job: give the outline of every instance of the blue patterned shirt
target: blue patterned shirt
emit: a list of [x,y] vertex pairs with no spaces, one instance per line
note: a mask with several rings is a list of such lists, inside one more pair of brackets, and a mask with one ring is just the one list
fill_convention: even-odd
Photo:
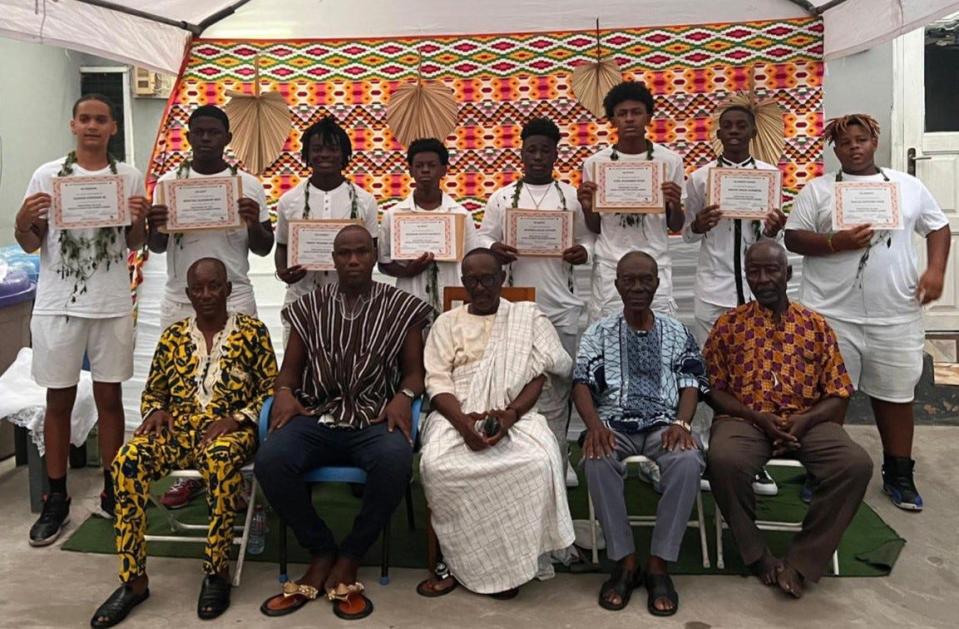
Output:
[[634,433],[676,421],[680,392],[683,388],[696,388],[703,393],[708,392],[708,380],[704,360],[692,335],[682,323],[670,317],[656,314],[653,327],[650,331],[634,331],[626,321],[621,313],[591,324],[581,339],[573,376],[573,384],[582,383],[589,387],[600,419],[610,428],[619,432]]

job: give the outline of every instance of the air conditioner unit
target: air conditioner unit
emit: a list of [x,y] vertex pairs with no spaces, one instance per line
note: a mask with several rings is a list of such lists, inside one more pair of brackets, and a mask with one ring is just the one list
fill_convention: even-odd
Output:
[[175,76],[161,73],[154,72],[144,68],[136,67],[134,74],[134,96],[142,98],[161,98],[165,99],[169,97],[175,83]]

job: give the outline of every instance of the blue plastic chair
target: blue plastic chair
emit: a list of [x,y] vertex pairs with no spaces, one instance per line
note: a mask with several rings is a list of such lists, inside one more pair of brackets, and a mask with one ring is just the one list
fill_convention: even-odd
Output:
[[[355,484],[365,484],[367,480],[366,472],[358,467],[336,466],[318,467],[306,474],[303,479],[309,483],[328,483],[333,482]],[[388,519],[382,534],[382,551],[380,584],[386,586],[389,582],[390,537],[391,523]],[[279,582],[286,582],[289,578],[287,572],[287,524],[281,520],[280,524],[279,571]],[[259,440],[261,445],[267,441],[269,433],[269,422],[273,401],[273,396],[266,400],[261,411],[259,425]],[[422,404],[422,398],[416,398],[411,406],[412,416],[411,435],[415,444]],[[415,524],[412,497],[412,481],[407,486],[405,498],[409,530],[415,530]]]

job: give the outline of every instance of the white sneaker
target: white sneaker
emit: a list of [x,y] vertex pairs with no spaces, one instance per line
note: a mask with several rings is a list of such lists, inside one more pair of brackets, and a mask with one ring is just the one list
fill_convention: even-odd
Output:
[[753,490],[756,495],[765,496],[776,496],[778,493],[778,486],[773,478],[769,474],[765,467],[754,479],[752,485]]
[[575,471],[571,462],[568,462],[566,473],[566,480],[565,480],[567,488],[575,488],[579,486],[579,481],[578,476]]

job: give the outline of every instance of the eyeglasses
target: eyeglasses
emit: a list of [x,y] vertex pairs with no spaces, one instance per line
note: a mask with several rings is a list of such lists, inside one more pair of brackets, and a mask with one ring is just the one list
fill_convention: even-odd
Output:
[[493,275],[471,276],[462,276],[461,279],[464,287],[468,289],[474,289],[480,285],[488,289],[496,286],[501,282],[501,278],[499,274]]

